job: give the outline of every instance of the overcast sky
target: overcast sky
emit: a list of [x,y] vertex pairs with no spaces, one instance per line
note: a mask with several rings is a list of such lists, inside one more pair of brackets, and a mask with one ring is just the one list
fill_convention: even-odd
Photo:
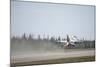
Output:
[[78,5],[58,4],[44,3],[28,2],[12,1],[11,2],[11,34],[14,35],[22,35],[24,33],[38,35],[38,34],[43,35],[43,34],[52,36],[53,35],[57,36],[60,35],[62,37],[66,36],[66,34],[72,35],[76,35],[79,38],[83,38],[83,37],[87,39],[94,39],[95,35],[94,37],[95,31],[94,33],[95,29],[95,7],[93,6],[86,6]]

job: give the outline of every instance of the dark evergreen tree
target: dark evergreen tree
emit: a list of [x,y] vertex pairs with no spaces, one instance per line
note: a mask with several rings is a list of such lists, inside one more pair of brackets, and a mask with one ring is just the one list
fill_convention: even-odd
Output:
[[22,39],[26,40],[27,38],[26,39],[26,34],[24,33],[22,37]]
[[58,40],[59,42],[61,39],[59,35]]
[[50,40],[54,42],[55,40],[54,36],[53,38],[52,36]]
[[39,34],[38,36],[38,40],[41,40],[41,38]]
[[33,35],[29,34],[29,38],[27,39],[32,40],[32,36]]

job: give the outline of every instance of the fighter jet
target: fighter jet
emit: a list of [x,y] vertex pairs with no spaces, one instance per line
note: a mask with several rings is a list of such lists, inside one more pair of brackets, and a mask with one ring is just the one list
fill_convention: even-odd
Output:
[[76,44],[74,43],[78,42],[79,39],[75,36],[71,36],[71,39],[69,36],[68,34],[66,39],[57,41],[57,42],[62,43],[63,43],[63,46],[64,48],[69,47],[70,48],[75,47]]

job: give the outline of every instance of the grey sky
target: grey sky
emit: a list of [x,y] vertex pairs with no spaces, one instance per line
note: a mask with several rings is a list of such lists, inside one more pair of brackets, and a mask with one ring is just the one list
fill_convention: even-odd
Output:
[[75,35],[79,38],[85,37],[87,39],[94,39],[95,29],[95,25],[94,27],[95,21],[95,8],[94,6],[90,6],[74,5],[56,4],[44,3],[28,2],[12,1],[11,4],[11,34],[16,35],[22,35],[24,33],[30,34],[29,33],[37,35],[38,34],[43,35],[43,34],[52,36],[53,35],[59,36],[57,35],[59,35],[63,37],[67,34],[71,35]]

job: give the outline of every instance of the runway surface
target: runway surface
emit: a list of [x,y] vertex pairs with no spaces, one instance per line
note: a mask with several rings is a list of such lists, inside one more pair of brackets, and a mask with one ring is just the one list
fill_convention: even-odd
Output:
[[33,53],[35,52],[31,53],[33,52],[29,53],[26,53],[18,55],[11,55],[11,63],[18,63],[27,62],[36,61],[49,60],[54,59],[65,58],[69,58],[73,57],[71,58],[75,57],[88,56],[95,56],[95,50],[93,49],[67,49],[63,51],[46,52],[38,53]]

